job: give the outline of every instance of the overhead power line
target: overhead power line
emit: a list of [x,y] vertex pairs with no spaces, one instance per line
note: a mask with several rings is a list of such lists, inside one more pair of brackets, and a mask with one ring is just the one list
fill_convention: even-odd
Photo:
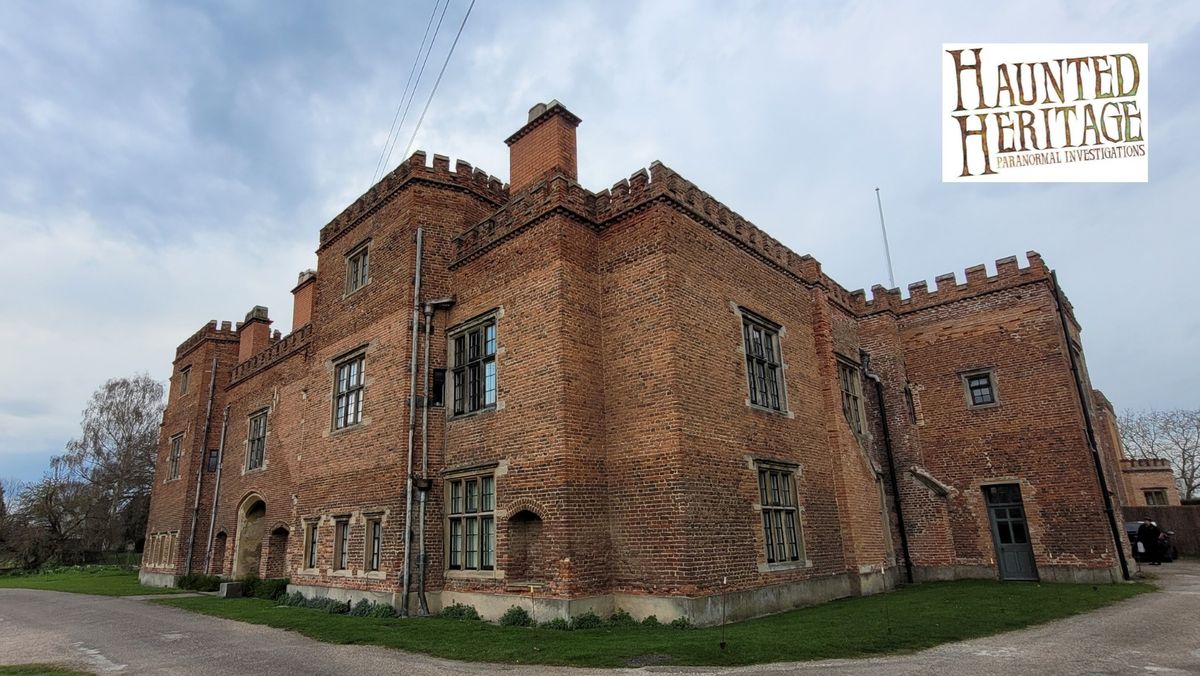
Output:
[[433,98],[445,72],[446,68],[464,29],[476,0],[472,0],[464,16],[458,30],[437,77],[425,105],[419,118],[404,152],[403,157],[407,157],[410,151]]

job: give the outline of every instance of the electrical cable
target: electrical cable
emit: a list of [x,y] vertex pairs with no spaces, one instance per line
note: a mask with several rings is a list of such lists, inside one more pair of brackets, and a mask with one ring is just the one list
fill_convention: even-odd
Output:
[[414,141],[444,74],[447,66],[464,29],[476,0],[472,0],[466,13],[463,18],[456,35],[424,107],[415,127],[412,135],[403,155],[406,158],[412,147]]

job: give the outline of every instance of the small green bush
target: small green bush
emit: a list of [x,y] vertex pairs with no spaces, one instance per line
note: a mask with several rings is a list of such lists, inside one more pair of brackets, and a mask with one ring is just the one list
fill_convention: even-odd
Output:
[[255,580],[252,590],[245,592],[245,595],[268,600],[277,600],[286,594],[287,585],[289,584],[289,578],[276,578],[272,579]]
[[662,624],[655,615],[649,615],[640,623],[644,627],[648,627],[652,628],[661,627]]
[[218,590],[222,581],[221,577],[213,575],[207,575],[194,573],[185,575],[178,579],[176,584],[178,588],[198,591],[209,592]]
[[374,618],[392,618],[397,617],[398,614],[396,610],[392,605],[385,603],[372,603],[367,616]]
[[480,620],[481,618],[477,611],[473,606],[459,603],[454,603],[442,609],[440,617],[448,619],[465,620]]
[[522,607],[513,605],[501,617],[499,622],[500,626],[530,627],[536,624],[528,612]]
[[668,623],[670,627],[678,629],[690,629],[694,626],[687,617],[682,616]]
[[570,630],[571,626],[569,622],[563,618],[559,617],[541,623],[538,628],[556,630]]
[[637,626],[638,622],[626,611],[618,607],[608,620],[608,624],[613,627],[626,627]]
[[596,629],[604,626],[604,621],[598,615],[593,612],[586,612],[571,619],[571,628],[574,630]]
[[324,612],[330,614],[346,614],[350,612],[351,608],[349,602],[342,602],[327,598],[314,598],[305,600],[304,607]]
[[371,602],[365,599],[361,599],[357,604],[354,604],[348,614],[352,616],[361,617],[367,617],[371,610]]
[[278,601],[279,605],[298,607],[304,607],[306,600],[302,593],[296,591],[281,597]]

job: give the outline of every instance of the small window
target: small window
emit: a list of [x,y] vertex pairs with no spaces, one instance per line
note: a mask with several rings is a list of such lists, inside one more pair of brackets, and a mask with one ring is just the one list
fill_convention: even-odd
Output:
[[781,363],[779,339],[779,327],[750,314],[743,309],[743,335],[750,403],[756,406],[778,411],[784,410],[784,403],[781,389]]
[[905,385],[904,391],[906,406],[910,422],[914,423],[918,423],[914,392],[911,383]]
[[265,463],[265,449],[267,437],[267,410],[262,410],[250,416],[249,423],[249,431],[246,468],[248,471],[262,468]]
[[428,407],[440,408],[444,406],[444,397],[446,378],[446,369],[442,368],[436,368],[432,372],[430,391]]
[[341,362],[336,366],[335,385],[334,428],[341,429],[360,423],[362,419],[365,355],[359,354]]
[[170,448],[168,462],[168,479],[172,480],[180,478],[180,461],[182,453],[182,442],[185,434],[181,433],[170,438]]
[[348,520],[340,520],[336,522],[335,531],[335,547],[334,558],[335,564],[334,568],[338,570],[344,570],[348,568],[349,537],[350,531],[350,525]]
[[495,566],[495,485],[493,476],[489,474],[449,480],[448,501],[448,545],[449,549],[448,562],[449,568],[460,570],[493,570]]
[[189,386],[191,366],[180,369],[178,391],[179,395],[183,395],[187,394]]
[[772,466],[761,466],[758,471],[758,480],[760,492],[761,512],[766,558],[768,563],[794,562],[803,560],[804,550],[795,490],[795,475],[793,471]]
[[209,449],[207,454],[206,465],[207,472],[214,472],[218,469],[220,460],[219,455],[219,449]]
[[380,567],[381,556],[382,526],[380,519],[376,518],[367,520],[367,541],[366,562],[368,571],[378,571]]
[[318,534],[318,522],[313,521],[306,524],[305,537],[305,567],[310,569],[317,568]]
[[346,259],[347,263],[346,280],[346,294],[350,294],[366,285],[369,281],[369,242],[360,245],[347,254]]
[[860,372],[857,367],[845,362],[839,361],[838,366],[843,412],[845,418],[854,432],[860,435],[864,432],[864,419],[863,402]]
[[453,414],[464,414],[495,407],[497,391],[495,355],[497,344],[495,319],[487,319],[451,334],[451,353],[453,368]]
[[1167,491],[1164,489],[1151,489],[1149,490],[1144,490],[1143,492],[1145,500],[1147,506],[1164,506],[1168,505]]
[[966,391],[969,407],[984,407],[994,405],[998,403],[992,371],[980,371],[982,372],[969,373],[962,376]]

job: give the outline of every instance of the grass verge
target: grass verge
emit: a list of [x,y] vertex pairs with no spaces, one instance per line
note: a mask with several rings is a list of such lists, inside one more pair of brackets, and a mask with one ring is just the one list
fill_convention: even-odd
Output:
[[175,588],[149,587],[139,584],[137,572],[113,567],[60,569],[30,574],[0,576],[0,588],[19,588],[58,591],[111,596],[121,596],[151,594],[169,594],[183,591]]
[[[923,584],[876,596],[851,598],[720,627],[685,629],[640,626],[568,631],[538,628],[503,627],[483,622],[428,618],[386,619],[331,615],[315,610],[279,606],[259,599],[176,598],[154,602],[210,615],[296,631],[311,638],[336,644],[371,644],[460,660],[506,663],[614,667],[654,664],[699,665],[733,665],[867,656],[914,651],[942,643],[1008,631],[1095,609],[1154,589],[1143,583],[1115,585],[1045,584],[966,580]],[[728,643],[724,651],[718,644],[723,638]]]
[[90,676],[90,672],[77,670],[72,668],[52,664],[37,663],[21,665],[0,665],[0,676],[12,675],[17,676]]

